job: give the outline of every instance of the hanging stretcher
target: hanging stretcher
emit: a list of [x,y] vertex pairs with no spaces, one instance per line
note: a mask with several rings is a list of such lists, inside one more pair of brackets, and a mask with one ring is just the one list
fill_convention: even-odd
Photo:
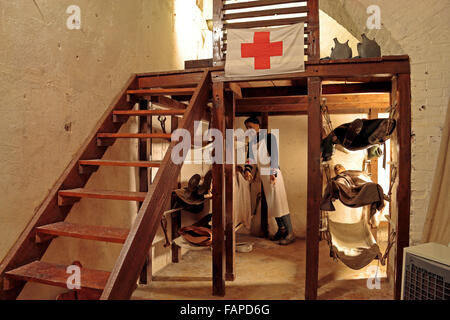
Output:
[[[384,265],[390,249],[394,243],[396,234],[393,230],[389,236],[387,247],[383,255],[372,233],[371,226],[371,218],[378,212],[382,213],[385,206],[383,201],[390,201],[392,189],[397,176],[397,169],[395,164],[391,164],[391,178],[388,195],[384,195],[382,188],[377,184],[373,183],[369,176],[362,171],[346,170],[338,165],[335,167],[336,177],[331,178],[329,163],[323,162],[322,168],[326,178],[327,184],[321,206],[321,239],[327,241],[330,249],[330,256],[335,260],[339,259],[348,267],[357,270],[366,266],[376,258]],[[342,132],[333,129],[326,105],[324,103],[321,110],[324,117],[324,132],[328,134],[323,143],[333,144],[337,141],[350,150],[360,150],[374,145],[375,139],[379,142],[383,142],[389,138],[395,128],[394,114],[395,108],[389,110],[390,115],[388,119],[375,119],[379,122],[365,122],[370,125],[365,130],[363,139],[355,140],[355,138],[360,132],[351,126],[363,128],[364,124],[361,120],[348,124],[347,130],[354,130],[343,137]],[[352,223],[344,223],[336,221],[330,218],[330,211],[343,209],[343,205],[353,208],[364,208],[359,220]],[[323,149],[324,160],[328,161],[333,151]],[[342,141],[337,138],[337,134],[341,137]],[[333,206],[333,201],[338,200]],[[389,223],[391,220],[386,216]],[[383,124],[382,120],[386,120]]]

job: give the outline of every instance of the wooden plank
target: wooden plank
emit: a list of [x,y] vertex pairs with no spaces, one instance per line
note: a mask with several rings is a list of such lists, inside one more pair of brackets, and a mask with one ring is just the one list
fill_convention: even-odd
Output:
[[[141,271],[139,279],[139,284],[148,284],[149,279],[152,280],[152,254],[150,248],[150,252],[147,252],[144,265]],[[142,140],[141,138],[138,142],[138,159],[141,161],[147,161],[149,157],[151,145],[150,144],[151,140]],[[147,193],[149,188],[150,182],[148,169],[140,166],[139,171],[139,192],[143,192]],[[141,117],[138,120],[138,132],[141,134],[148,134],[152,133],[152,125],[151,116]],[[141,100],[139,104],[139,111],[143,112],[154,111],[149,109],[149,100]],[[138,204],[138,208],[141,208],[142,204],[142,200]],[[140,81],[140,87],[142,86]]]
[[241,99],[243,98],[242,93],[241,87],[240,87],[238,83],[231,83],[230,82],[229,87],[234,94],[235,94],[236,98]]
[[185,69],[200,68],[208,68],[213,66],[213,60],[211,59],[202,59],[198,60],[188,60],[184,61],[184,65]]
[[356,61],[352,63],[318,64],[306,64],[304,72],[266,76],[244,77],[225,77],[223,71],[217,71],[211,74],[213,82],[255,81],[285,79],[299,79],[316,76],[321,77],[325,80],[330,78],[337,79],[335,78],[370,77],[379,76],[385,78],[395,74],[406,73],[410,73],[410,68],[409,61],[405,60],[382,60],[384,61],[370,62]]
[[[250,28],[254,28],[274,26],[280,26],[294,24],[303,22],[307,22],[307,17],[296,17],[292,18],[278,19],[263,20],[243,22],[229,23],[224,23],[222,28],[231,29]],[[309,24],[308,27],[305,27],[305,32],[308,32],[309,28]]]
[[148,139],[169,139],[171,138],[171,134],[157,133],[98,133],[97,136],[99,139],[106,138],[114,139],[121,138],[129,138]]
[[399,166],[398,171],[398,179],[399,179],[396,199],[398,207],[398,213],[396,225],[397,229],[395,282],[395,299],[400,300],[401,290],[403,254],[404,248],[409,246],[410,220],[411,188],[411,97],[410,74],[402,74],[398,76],[398,125],[397,129],[399,154],[398,162]]
[[98,159],[94,159],[92,160],[81,160],[80,159],[79,164],[83,166],[108,166],[129,167],[160,167],[161,163],[160,161],[132,161],[110,160]]
[[[90,175],[80,175],[78,169],[78,163],[79,159],[91,159],[102,158],[106,149],[97,147],[97,141],[96,136],[97,132],[117,132],[120,128],[122,124],[115,124],[112,120],[112,111],[122,109],[131,109],[136,102],[127,102],[127,97],[126,90],[130,88],[137,88],[137,80],[135,75],[132,75],[104,113],[95,126],[71,161],[51,189],[37,210],[34,216],[11,249],[0,264],[0,283],[5,272],[39,259],[41,258],[50,243],[40,244],[35,244],[35,227],[64,220],[71,208],[70,206],[62,207],[58,206],[58,191],[63,188],[76,188],[83,187],[89,179]],[[0,296],[10,299],[15,299],[19,294],[26,282],[21,282],[20,285],[7,292],[0,292]]]
[[185,108],[181,109],[177,109],[163,110],[158,109],[148,110],[118,110],[113,112],[114,115],[135,116],[142,116],[163,115],[182,115],[186,112]]
[[81,188],[74,188],[76,189],[60,190],[58,193],[60,198],[87,198],[104,199],[117,200],[138,201],[142,201],[145,199],[147,192],[116,191],[106,190],[93,190]]
[[116,243],[124,243],[129,232],[129,229],[119,228],[98,226],[94,226],[82,225],[65,222],[60,222],[56,223],[43,226],[36,228],[36,233],[38,236],[43,235],[50,235],[68,237],[90,240],[102,241]]
[[213,66],[219,66],[219,67],[224,65],[224,58],[223,54],[221,50],[224,33],[222,18],[223,0],[213,0]]
[[308,0],[307,4],[308,10],[308,27],[305,31],[308,35],[308,61],[313,62],[320,61],[320,42],[319,19],[319,0]]
[[[103,293],[100,299],[129,299],[134,289],[134,285],[145,261],[145,257],[151,245],[157,230],[160,224],[160,220],[166,205],[169,200],[172,193],[173,183],[176,179],[181,169],[181,164],[174,163],[171,159],[171,155],[173,148],[177,145],[177,141],[172,141],[167,151],[163,161],[161,167],[158,171],[141,208],[134,222],[127,239],[122,249]],[[192,133],[193,129],[193,123],[201,117],[202,111],[206,104],[209,97],[210,75],[209,71],[205,71],[204,76],[192,98],[180,128],[188,130]]]
[[[6,276],[11,279],[14,279],[44,284],[59,287],[67,288],[67,281],[70,274],[66,273],[67,266],[38,261],[35,261],[13,270],[6,272]],[[81,280],[80,285],[82,290],[89,290],[100,291],[104,288],[110,273],[105,271],[81,268]]]
[[290,0],[260,0],[258,1],[250,1],[233,3],[225,4],[223,5],[223,9],[226,10],[239,9],[250,8],[266,6],[273,5],[291,3],[297,3],[300,1]]
[[[212,165],[213,181],[213,188],[212,193],[213,197],[212,204],[212,231],[213,235],[212,244],[212,261],[213,287],[212,294],[215,296],[225,296],[225,243],[224,238],[225,216],[224,172],[223,158],[221,163],[215,163]],[[224,121],[225,108],[224,87],[223,83],[213,84],[213,99],[212,122],[212,128],[216,129],[223,133],[225,124]]]
[[[268,211],[267,198],[266,200],[265,193],[263,188],[263,184],[261,182],[261,211],[260,209],[261,215],[261,227],[262,235],[265,239],[269,237],[269,230]],[[265,129],[267,130],[269,129],[269,125],[268,112],[263,111],[261,115],[261,129]]]
[[[180,236],[179,235],[178,231],[181,227],[181,210],[171,213],[171,238],[172,240]],[[181,259],[181,248],[173,242],[171,246],[172,260],[173,263],[178,263]],[[171,132],[173,133],[179,126],[179,119],[175,117],[171,117]],[[177,189],[181,188],[181,174],[179,174],[173,188]],[[174,207],[177,197],[175,193],[172,193],[171,198],[171,208],[175,208]]]
[[310,300],[314,300],[317,298],[318,278],[319,250],[319,233],[320,205],[322,193],[322,177],[320,165],[320,152],[322,121],[322,117],[320,109],[321,93],[321,80],[317,77],[308,78],[309,103],[308,114],[308,159],[307,190],[308,194],[307,201],[307,224],[306,247],[306,270],[305,293],[305,299]]
[[200,80],[203,72],[198,72],[194,73],[174,74],[166,74],[154,76],[143,77],[139,77],[138,82],[139,80],[139,88],[153,88],[157,87],[162,88],[170,88],[182,86],[196,86]]
[[258,17],[286,14],[293,14],[304,13],[308,12],[308,8],[305,6],[296,7],[282,8],[264,10],[252,11],[232,13],[225,13],[222,20],[227,20]]
[[151,97],[151,99],[150,101],[155,104],[158,105],[169,108],[178,109],[186,109],[188,105],[184,103],[178,101],[164,96],[154,96],[156,97]]
[[[234,226],[234,208],[233,204],[234,200],[234,184],[236,177],[234,139],[230,140],[226,138],[225,150],[226,154],[225,175],[225,190],[226,200],[225,207],[226,211],[225,224],[225,237],[226,241],[225,246],[226,262],[225,279],[228,281],[234,281],[236,276],[235,271],[235,252],[236,238]],[[235,109],[236,93],[224,93],[225,105],[224,104],[225,120],[225,130],[234,129],[235,121]]]
[[[280,97],[250,98],[239,99],[237,102],[236,111],[239,114],[248,114],[253,112],[257,113],[270,112],[307,112],[308,106],[308,100],[307,96],[284,96]],[[367,113],[369,109],[374,108],[380,109],[389,107],[389,94],[385,93],[376,93],[372,94],[345,94],[323,95],[322,97],[327,98],[327,105],[330,112],[337,113],[348,110],[357,109],[366,110]]]
[[195,92],[195,88],[170,88],[168,89],[141,89],[129,90],[128,89],[127,94],[132,95],[145,96],[149,96],[170,95],[191,95]]

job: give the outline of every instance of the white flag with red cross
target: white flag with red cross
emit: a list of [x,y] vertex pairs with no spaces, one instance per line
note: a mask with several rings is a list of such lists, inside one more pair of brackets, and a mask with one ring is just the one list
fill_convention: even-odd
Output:
[[271,28],[247,29],[229,29],[227,32],[227,52],[225,66],[225,77],[239,77],[301,72],[305,71],[304,60],[304,22],[292,25],[283,27]]

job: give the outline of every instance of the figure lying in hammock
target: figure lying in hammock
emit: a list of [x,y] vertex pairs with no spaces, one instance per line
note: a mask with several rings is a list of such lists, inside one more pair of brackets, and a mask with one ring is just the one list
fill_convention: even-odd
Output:
[[353,151],[362,150],[374,145],[381,144],[388,140],[390,136],[393,132],[396,126],[396,122],[394,119],[382,118],[380,119],[357,119],[350,123],[343,124],[332,131],[326,138],[322,140],[321,147],[322,157],[323,161],[329,161],[333,153],[335,144],[339,144],[349,150]]
[[321,202],[320,210],[325,211],[336,211],[332,201],[338,199],[346,206],[354,208],[362,207],[366,205],[370,205],[370,219],[377,211],[381,211],[385,207],[384,200],[388,200],[384,193],[382,187],[378,184],[372,182],[368,176],[364,172],[355,170],[346,170],[342,165],[338,164],[334,168],[336,175],[328,184]]

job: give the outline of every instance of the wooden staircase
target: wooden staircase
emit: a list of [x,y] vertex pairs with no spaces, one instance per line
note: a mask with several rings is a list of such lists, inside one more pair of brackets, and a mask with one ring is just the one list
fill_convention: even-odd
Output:
[[[178,142],[171,142],[162,161],[131,161],[102,159],[105,152],[117,139],[170,139],[171,135],[163,133],[118,133],[121,126],[131,117],[145,117],[154,115],[183,116],[180,128],[193,132],[193,123],[204,115],[210,95],[210,69],[191,69],[193,70],[133,75],[100,120],[93,131],[53,187],[20,237],[0,265],[0,299],[16,299],[27,281],[62,287],[66,287],[68,275],[65,266],[40,261],[54,237],[67,237],[124,244],[112,272],[82,268],[81,292],[90,297],[105,299],[129,299],[131,296],[162,217],[163,210],[170,199],[171,194],[182,165],[171,162],[171,151]],[[122,228],[82,225],[64,222],[73,205],[83,198],[109,199],[142,202],[138,214],[130,230]],[[101,190],[89,190],[84,187],[91,176],[100,166],[115,166],[159,169],[148,192]],[[131,110],[141,98],[149,99],[156,104],[165,108],[164,110]],[[189,101],[188,105],[181,101]]]

